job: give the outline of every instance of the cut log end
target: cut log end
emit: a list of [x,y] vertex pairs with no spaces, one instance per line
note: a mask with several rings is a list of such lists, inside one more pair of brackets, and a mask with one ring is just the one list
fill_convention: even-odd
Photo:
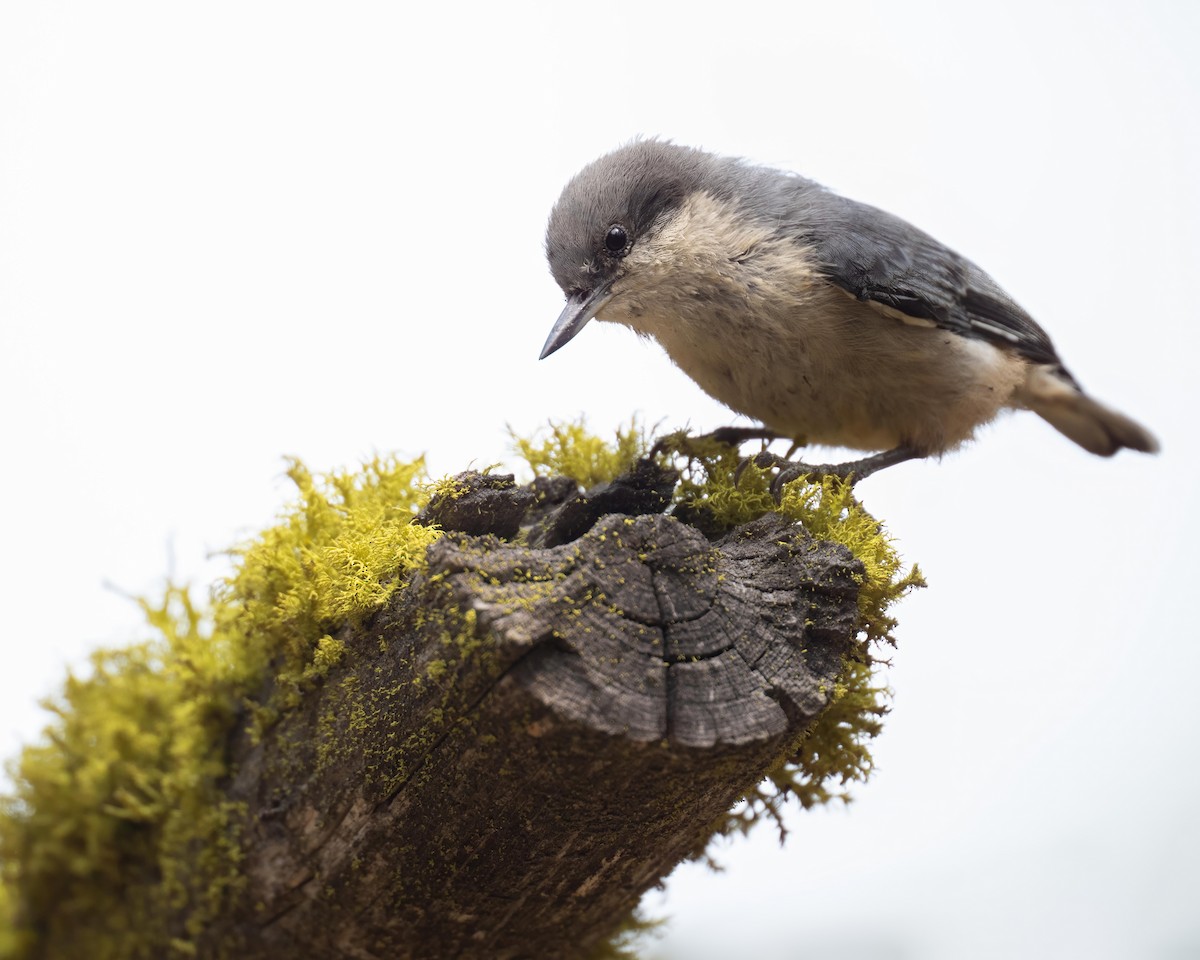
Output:
[[[771,514],[713,545],[693,528],[664,515],[605,517],[577,541],[554,548],[534,549],[454,535],[444,537],[430,550],[431,569],[447,574],[457,600],[478,614],[478,623],[499,645],[529,651],[516,675],[524,688],[556,712],[601,731],[641,741],[664,740],[686,748],[741,744],[777,737],[806,724],[821,711],[853,641],[859,563],[840,545],[816,542],[785,518]],[[840,639],[811,646],[814,633]]]
[[301,708],[291,712],[258,743],[242,742],[231,798],[246,804],[246,908],[211,932],[214,953],[235,943],[241,957],[579,957],[614,930],[647,890],[687,856],[699,854],[716,824],[800,735],[828,703],[845,658],[856,646],[858,562],[844,547],[815,540],[788,519],[772,513],[715,540],[664,512],[663,473],[644,468],[638,477],[588,493],[548,482],[522,491],[508,478],[460,479],[454,495],[432,503],[422,520],[447,531],[428,551],[429,568],[368,623],[347,626],[339,636],[352,651]]

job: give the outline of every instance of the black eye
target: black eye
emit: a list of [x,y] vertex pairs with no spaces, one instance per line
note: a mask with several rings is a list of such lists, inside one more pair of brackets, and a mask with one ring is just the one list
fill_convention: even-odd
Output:
[[605,246],[610,255],[617,257],[622,257],[628,252],[629,242],[625,228],[620,225],[612,225],[605,235]]

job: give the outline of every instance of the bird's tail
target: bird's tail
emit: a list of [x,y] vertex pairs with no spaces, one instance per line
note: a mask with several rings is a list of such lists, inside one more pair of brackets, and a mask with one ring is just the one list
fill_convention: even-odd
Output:
[[1060,370],[1049,365],[1030,365],[1024,384],[1017,391],[1016,402],[1035,412],[1061,433],[1088,451],[1101,456],[1111,456],[1120,449],[1127,448],[1152,454],[1159,450],[1158,440],[1137,422],[1089,397]]

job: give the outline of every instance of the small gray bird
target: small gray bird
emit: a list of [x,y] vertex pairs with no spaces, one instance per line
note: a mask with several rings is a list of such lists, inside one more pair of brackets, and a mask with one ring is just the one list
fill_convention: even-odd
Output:
[[1150,453],[1159,449],[1156,439],[1138,423],[1086,395],[1065,367],[1044,330],[980,268],[897,216],[845,198],[799,176],[669,143],[636,140],[589,164],[568,183],[549,218],[546,247],[550,270],[568,299],[540,354],[544,358],[570,341],[592,317],[625,325],[660,342],[673,361],[713,397],[762,423],[771,432],[800,442],[887,451],[886,464],[952,450],[1005,408],[1030,409],[1089,452],[1108,457],[1123,447]]

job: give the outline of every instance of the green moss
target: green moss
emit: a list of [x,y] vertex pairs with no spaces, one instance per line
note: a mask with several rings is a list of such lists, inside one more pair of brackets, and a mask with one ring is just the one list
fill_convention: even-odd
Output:
[[805,809],[836,798],[849,803],[850,795],[844,788],[853,781],[865,781],[874,767],[867,742],[880,733],[890,691],[875,675],[869,662],[851,659],[834,691],[833,700],[799,741],[790,755],[784,757],[767,775],[776,788],[776,795],[793,794]]
[[813,537],[843,544],[864,566],[859,595],[859,626],[864,643],[885,642],[894,646],[894,630],[898,622],[889,612],[892,604],[913,589],[925,586],[924,578],[916,564],[906,571],[902,559],[880,523],[872,517],[855,497],[851,486],[837,479],[826,478],[816,483],[801,479],[785,487],[780,510],[798,520]]
[[341,660],[346,652],[346,646],[344,642],[329,635],[325,635],[318,639],[311,661],[305,666],[301,677],[302,682],[321,678],[328,674],[329,670]]
[[[469,486],[461,479],[460,475],[455,474],[444,477],[434,481],[428,486],[428,500],[446,499],[452,500],[457,498],[469,490]],[[490,466],[479,472],[486,474],[494,467]]]
[[514,450],[528,465],[536,477],[563,475],[574,479],[585,489],[611,480],[629,470],[644,453],[648,445],[644,432],[635,418],[626,428],[618,429],[611,443],[587,431],[585,420],[580,421],[551,423],[545,431],[533,438],[512,437]]
[[276,663],[280,685],[298,694],[298,684],[326,627],[380,607],[406,580],[406,573],[422,566],[426,548],[438,535],[437,531],[411,522],[428,497],[423,461],[404,462],[393,459],[374,459],[361,471],[332,474],[319,484],[301,463],[293,461],[288,472],[301,497],[276,525],[236,551],[239,563],[235,575],[216,592],[216,611],[221,626],[246,639],[247,646],[259,649],[262,659]]
[[28,946],[28,937],[18,930],[16,892],[8,883],[0,883],[0,957],[9,957],[25,951]]
[[741,454],[735,448],[704,438],[692,438],[677,432],[658,441],[662,456],[670,459],[682,472],[676,495],[676,502],[705,515],[706,521],[715,529],[729,529],[756,519],[779,508],[769,489],[769,473],[750,466],[738,473],[742,460]]
[[347,651],[329,632],[335,625],[378,608],[424,561],[424,550],[438,532],[410,523],[425,499],[423,463],[376,459],[357,472],[338,473],[318,482],[297,462],[288,471],[300,495],[278,524],[236,551],[235,572],[202,607],[182,588],[169,586],[162,601],[141,603],[154,638],[128,648],[95,652],[85,676],[69,676],[60,696],[45,705],[55,715],[38,743],[28,746],[9,768],[14,787],[0,802],[0,958],[182,958],[196,953],[196,938],[239,887],[238,809],[226,801],[217,784],[230,773],[224,747],[247,702],[261,725],[288,708],[305,685],[318,682]]
[[[223,746],[251,672],[229,635],[217,633],[183,590],[170,588],[162,605],[142,605],[159,639],[121,650],[93,653],[88,677],[69,676],[61,696],[46,705],[55,715],[42,743],[27,747],[11,771],[16,791],[4,799],[0,827],[5,895],[17,908],[15,937],[6,956],[23,956],[32,929],[47,927],[48,956],[126,957],[183,955],[171,945],[198,933],[237,882],[237,852],[226,831],[236,812],[216,790],[216,781],[225,771]],[[178,912],[184,920],[174,937],[162,919]]]

